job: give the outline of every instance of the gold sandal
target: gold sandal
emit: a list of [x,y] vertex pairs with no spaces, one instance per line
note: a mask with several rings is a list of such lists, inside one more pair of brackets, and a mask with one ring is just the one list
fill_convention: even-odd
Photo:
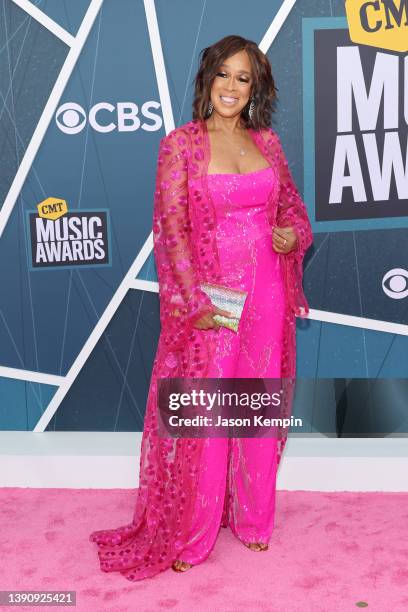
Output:
[[[251,550],[259,552],[260,551],[264,551],[268,550],[268,544],[259,543],[253,542],[255,543],[244,544]],[[253,546],[257,546],[257,548],[253,548]]]
[[171,567],[176,572],[184,572],[191,568],[192,564],[179,560],[175,560],[177,561],[174,561]]

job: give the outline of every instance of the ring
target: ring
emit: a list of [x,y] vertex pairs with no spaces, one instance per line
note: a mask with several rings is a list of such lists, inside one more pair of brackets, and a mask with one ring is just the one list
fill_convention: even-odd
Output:
[[285,237],[284,241],[283,246],[285,246],[287,242],[287,240]]

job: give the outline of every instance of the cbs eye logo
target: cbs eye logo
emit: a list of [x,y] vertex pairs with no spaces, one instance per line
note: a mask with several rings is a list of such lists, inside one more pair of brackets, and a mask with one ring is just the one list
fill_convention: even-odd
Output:
[[84,127],[86,123],[86,115],[84,110],[78,103],[64,103],[57,111],[55,116],[56,122],[60,130],[68,134],[75,134],[80,132]]
[[[151,111],[151,109],[159,109],[160,103],[153,101],[146,101],[140,108],[140,114],[138,105],[132,102],[120,102],[115,105],[105,102],[98,103],[91,107],[87,115],[84,109],[78,104],[74,102],[67,102],[60,106],[56,111],[55,120],[58,127],[62,132],[72,135],[81,132],[88,121],[90,126],[98,132],[103,133],[111,132],[115,130],[121,132],[134,132],[140,128],[146,131],[156,131],[161,129],[162,125],[162,120],[161,116]],[[153,121],[153,123],[142,122],[140,116]]]
[[393,299],[400,299],[404,298],[408,296],[408,271],[400,268],[396,268],[388,271],[384,276],[382,282],[382,287],[387,296]]

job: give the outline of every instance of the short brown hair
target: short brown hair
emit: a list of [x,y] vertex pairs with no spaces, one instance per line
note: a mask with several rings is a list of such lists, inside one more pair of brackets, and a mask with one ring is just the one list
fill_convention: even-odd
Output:
[[275,85],[269,60],[254,41],[249,40],[237,35],[230,35],[223,38],[209,47],[203,49],[200,54],[200,65],[195,80],[195,91],[193,105],[193,120],[205,120],[210,99],[212,84],[220,65],[228,58],[243,49],[247,52],[250,60],[253,76],[253,85],[251,93],[254,98],[255,106],[252,119],[249,118],[249,102],[241,112],[241,116],[246,126],[257,130],[271,126],[271,120],[278,89]]

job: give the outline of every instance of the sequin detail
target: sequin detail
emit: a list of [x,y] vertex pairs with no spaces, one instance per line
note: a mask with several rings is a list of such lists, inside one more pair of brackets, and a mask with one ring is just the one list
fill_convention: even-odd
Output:
[[[208,176],[208,183],[217,218],[217,248],[224,285],[245,290],[247,295],[237,334],[232,333],[227,329],[199,332],[212,338],[213,345],[212,360],[206,376],[217,378],[279,378],[281,371],[282,337],[285,312],[285,298],[281,262],[278,255],[272,248],[271,228],[267,216],[267,200],[276,187],[277,176],[271,167],[243,174],[216,174]],[[206,440],[199,468],[197,495],[189,539],[179,558],[194,565],[204,561],[213,549],[221,523],[229,527],[243,543],[257,542],[268,543],[274,524],[277,457],[277,440],[272,438],[238,438],[226,439],[210,438]]]

